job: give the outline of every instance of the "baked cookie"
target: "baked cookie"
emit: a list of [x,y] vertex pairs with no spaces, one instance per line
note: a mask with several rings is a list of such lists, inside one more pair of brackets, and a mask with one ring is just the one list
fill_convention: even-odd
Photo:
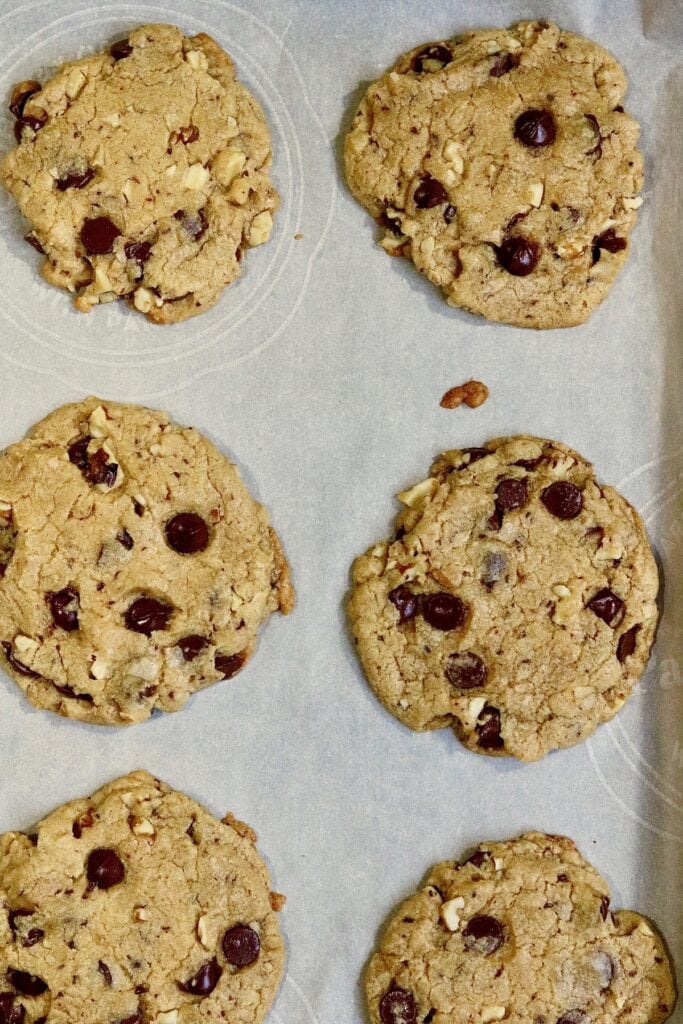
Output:
[[611,912],[608,886],[568,838],[532,832],[506,842],[482,844],[464,863],[447,862],[435,866],[418,892],[404,902],[390,922],[369,965],[365,982],[371,1024],[483,1024],[503,1020],[508,1024],[614,1024],[628,1020],[632,1024],[657,1024],[671,1015],[675,1001],[673,973],[661,940],[643,917],[632,911]]
[[386,708],[408,726],[419,731],[450,726],[468,749],[485,754],[534,761],[553,749],[574,745],[616,714],[642,674],[656,630],[658,572],[638,513],[615,491],[596,482],[591,465],[576,452],[557,442],[522,436],[492,440],[483,448],[448,451],[434,461],[430,477],[399,495],[406,508],[398,515],[395,539],[376,545],[355,562],[349,612],[360,657],[371,685]]
[[230,814],[222,823],[191,799],[139,770],[105,786],[89,799],[76,800],[54,811],[38,825],[32,837],[13,831],[0,836],[0,1021],[4,1024],[36,1024],[47,1019],[65,1024],[188,1024],[225,1019],[234,1024],[259,1024],[267,1013],[282,978],[284,949],[274,908],[280,908],[284,898],[270,890],[269,874],[255,847],[256,835]]
[[195,691],[239,672],[255,649],[258,627],[274,611],[289,612],[294,605],[288,566],[265,511],[247,492],[234,465],[197,431],[172,424],[163,412],[91,399],[56,410],[0,456],[0,663],[14,678],[34,705],[71,717],[108,725],[126,725],[146,719],[156,707],[169,712],[180,708]]
[[522,22],[510,29],[473,31],[448,41],[432,43],[410,51],[368,89],[345,141],[347,183],[356,197],[387,231],[380,244],[391,255],[407,255],[421,272],[444,290],[449,303],[504,323],[541,329],[582,324],[605,296],[628,255],[628,235],[635,222],[643,176],[641,157],[637,149],[638,125],[621,107],[627,81],[620,66],[601,46],[544,21]]
[[240,275],[243,252],[268,240],[279,199],[270,179],[271,141],[263,111],[237,79],[231,58],[204,33],[190,39],[172,25],[150,25],[139,28],[105,52],[65,64],[45,86],[25,81],[16,86],[9,106],[17,118],[15,132],[19,144],[0,165],[0,177],[33,227],[26,239],[45,255],[41,273],[51,283],[74,293],[75,306],[85,313],[98,304],[122,297],[155,323],[173,323],[208,310],[218,299],[224,287]]

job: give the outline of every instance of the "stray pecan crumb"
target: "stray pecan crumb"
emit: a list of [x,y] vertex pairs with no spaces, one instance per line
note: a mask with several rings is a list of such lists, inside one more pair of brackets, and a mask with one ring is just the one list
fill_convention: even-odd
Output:
[[229,826],[239,835],[244,838],[248,839],[251,843],[256,844],[257,840],[257,834],[252,828],[245,823],[239,820],[230,812],[223,818],[223,823]]
[[489,391],[486,385],[479,381],[472,379],[463,384],[452,388],[444,394],[440,402],[441,407],[450,409],[455,408],[464,403],[471,408],[477,408],[485,402],[489,395]]
[[269,896],[272,911],[278,912],[282,910],[286,902],[286,896],[280,893],[272,891]]

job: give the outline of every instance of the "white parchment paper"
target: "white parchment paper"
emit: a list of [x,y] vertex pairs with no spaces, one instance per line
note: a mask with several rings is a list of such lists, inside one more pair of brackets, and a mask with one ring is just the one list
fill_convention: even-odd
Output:
[[[134,767],[144,767],[223,814],[229,809],[255,826],[278,888],[290,897],[281,918],[289,949],[287,978],[271,1016],[274,1024],[358,1024],[365,1019],[359,978],[383,921],[435,860],[456,856],[481,839],[509,837],[529,827],[570,834],[612,885],[615,906],[635,907],[658,921],[683,971],[683,580],[680,544],[683,533],[681,194],[683,82],[683,8],[679,0],[460,0],[317,0],[204,0],[139,3],[0,0],[0,97],[15,83],[152,20],[176,21],[186,32],[208,31],[234,56],[240,76],[263,102],[274,133],[275,177],[284,201],[271,244],[247,257],[245,275],[209,314],[180,326],[157,328],[116,304],[83,317],[38,277],[36,254],[21,241],[21,224],[8,197],[0,196],[0,445],[9,444],[52,408],[90,393],[166,407],[176,419],[202,429],[236,459],[254,492],[269,508],[292,563],[299,602],[291,619],[272,620],[246,673],[196,696],[182,712],[122,731],[84,726],[33,710],[10,679],[0,677],[0,830],[26,827],[53,808]],[[417,735],[400,726],[371,696],[352,651],[343,610],[350,563],[369,543],[386,535],[395,510],[392,494],[423,476],[433,456],[446,447],[481,444],[489,437],[523,431],[557,438],[576,447],[641,510],[661,558],[664,578],[663,619],[648,674],[619,716],[586,743],[529,766],[480,758],[462,749],[449,731]],[[406,262],[388,259],[377,247],[375,226],[350,196],[341,176],[340,137],[366,84],[410,46],[472,27],[502,25],[533,15],[548,17],[607,46],[631,76],[627,107],[642,122],[648,181],[631,259],[607,301],[582,328],[542,333],[497,326],[455,310]],[[442,392],[472,375],[490,385],[491,399],[477,411],[439,409]],[[0,117],[0,142],[11,145],[10,116]]]

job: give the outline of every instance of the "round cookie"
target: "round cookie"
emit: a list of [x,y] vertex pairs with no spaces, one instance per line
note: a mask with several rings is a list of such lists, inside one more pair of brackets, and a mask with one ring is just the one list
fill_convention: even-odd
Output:
[[553,749],[576,744],[619,711],[642,673],[656,632],[658,572],[639,514],[615,491],[596,482],[591,465],[576,452],[557,442],[521,436],[493,440],[483,448],[448,451],[433,463],[430,477],[398,496],[404,504],[393,540],[377,544],[355,562],[349,612],[360,657],[371,685],[387,710],[417,731],[450,726],[467,748],[482,754],[537,760]]
[[485,843],[464,863],[445,862],[434,867],[418,892],[404,902],[393,916],[368,967],[365,986],[371,1024],[483,1024],[503,1020],[512,1024],[616,1024],[628,1018],[630,1024],[658,1024],[669,1017],[676,1002],[672,972],[663,944],[644,918],[632,911],[611,912],[608,886],[568,838],[532,832],[507,842]]
[[199,804],[140,770],[108,784],[91,797],[66,804],[41,821],[32,837],[14,831],[0,836],[0,1020],[5,1024],[36,1024],[45,1018],[68,1024],[193,1024],[224,1019],[234,1024],[261,1024],[271,1004],[283,975],[284,949],[274,908],[282,905],[283,897],[271,891],[267,869],[255,848],[256,834],[230,814],[220,823]]
[[19,144],[0,165],[0,178],[33,228],[27,239],[45,256],[41,271],[48,282],[73,292],[76,307],[86,313],[96,305],[125,295],[130,305],[157,323],[173,323],[205,311],[216,302],[224,288],[240,275],[243,252],[268,240],[279,199],[268,174],[271,161],[270,133],[259,104],[237,80],[231,58],[205,33],[189,38],[171,24],[141,26],[108,51],[65,64],[43,88],[36,82],[19,83],[12,95],[10,107],[17,117],[15,133]]
[[125,725],[144,720],[156,708],[171,712],[181,707],[194,691],[237,674],[254,651],[258,627],[274,611],[289,612],[294,605],[288,566],[265,511],[247,492],[234,465],[197,431],[172,424],[163,412],[91,399],[56,410],[0,456],[0,662],[35,705],[74,718],[109,725]]
[[368,89],[345,141],[346,175],[353,194],[387,231],[380,243],[389,254],[407,256],[423,274],[444,290],[449,303],[504,323],[543,329],[582,324],[607,293],[628,255],[628,235],[635,222],[643,176],[641,157],[637,149],[638,125],[621,107],[627,81],[619,64],[600,46],[544,21],[522,22],[510,29],[473,31],[448,41],[428,44],[410,51]]

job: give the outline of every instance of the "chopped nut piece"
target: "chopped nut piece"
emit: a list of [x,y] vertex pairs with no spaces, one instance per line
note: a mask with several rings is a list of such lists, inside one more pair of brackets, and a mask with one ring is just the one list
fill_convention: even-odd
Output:
[[198,162],[190,166],[185,173],[182,184],[186,189],[198,191],[204,188],[210,179],[210,171]]
[[129,821],[131,829],[136,836],[155,836],[155,831],[151,822],[147,819],[132,815]]
[[22,654],[34,654],[39,648],[39,644],[33,639],[20,634],[14,638],[14,646],[15,650]]
[[459,144],[453,140],[449,140],[445,145],[443,151],[445,160],[449,162],[458,174],[462,174],[464,169],[464,161],[461,154]]
[[98,295],[112,291],[114,286],[107,275],[105,271],[100,265],[95,268],[95,280],[92,289],[93,294]]
[[208,928],[208,920],[207,915],[203,915],[198,919],[197,926],[197,933],[200,943],[208,949],[211,945]]
[[107,677],[109,670],[109,666],[104,660],[96,658],[93,662],[90,668],[90,674],[94,679],[101,680]]
[[243,177],[235,180],[229,190],[228,194],[228,198],[237,205],[245,205],[248,199],[250,191],[250,185],[248,179]]
[[151,291],[147,288],[141,287],[134,292],[133,302],[135,306],[140,312],[147,313],[155,306],[159,307],[163,305],[163,301]]
[[231,148],[218,153],[211,163],[212,171],[218,182],[226,187],[231,185],[234,180],[242,171],[246,163],[246,154],[238,149]]
[[628,210],[634,210],[638,209],[642,206],[643,202],[643,198],[639,196],[633,197],[622,197],[621,201],[624,208]]
[[202,51],[196,50],[190,50],[185,55],[186,61],[190,64],[193,69],[206,71],[208,68],[208,61],[206,56]]
[[99,406],[94,409],[89,418],[88,424],[89,432],[92,437],[103,437],[108,434],[107,419],[106,411],[103,406]]
[[532,206],[537,208],[540,207],[543,198],[544,190],[544,185],[540,182],[534,182],[529,185],[527,189],[527,197],[528,201]]
[[158,1014],[155,1019],[155,1024],[177,1024],[179,1018],[179,1014],[178,1010],[170,1010],[168,1011],[164,1011]]
[[502,858],[494,857],[494,869],[497,871],[501,871],[504,867]]
[[408,489],[398,493],[397,497],[402,503],[411,508],[417,508],[425,504],[428,499],[432,497],[438,488],[439,484],[437,478],[428,478]]
[[66,94],[70,99],[75,99],[80,93],[86,82],[86,78],[82,71],[78,69],[74,69],[68,77],[65,88]]
[[450,409],[459,407],[463,403],[472,408],[476,408],[483,404],[487,399],[489,395],[489,391],[486,385],[479,381],[472,379],[461,385],[452,388],[444,394],[440,402],[441,407]]
[[449,931],[457,931],[460,924],[460,917],[458,912],[463,909],[465,905],[465,901],[463,897],[457,897],[443,903],[440,909],[440,915],[444,924]]
[[559,597],[569,597],[571,593],[570,589],[566,586],[562,584],[558,584],[552,587],[552,593]]
[[270,236],[273,225],[272,215],[267,211],[263,211],[256,216],[252,223],[248,238],[248,240],[251,246],[257,246],[266,242]]
[[502,1020],[505,1017],[506,1011],[505,1007],[499,1006],[491,1006],[483,1008],[481,1015],[481,1020],[482,1024],[488,1024],[492,1021]]
[[470,700],[468,704],[467,714],[471,724],[475,723],[481,714],[486,704],[486,698],[482,697],[478,697]]
[[141,906],[139,906],[134,908],[133,917],[136,922],[142,922],[148,919],[148,914],[146,908]]
[[249,840],[252,844],[256,844],[257,840],[257,834],[250,826],[236,818],[230,811],[222,820],[224,824],[230,827],[240,836]]

